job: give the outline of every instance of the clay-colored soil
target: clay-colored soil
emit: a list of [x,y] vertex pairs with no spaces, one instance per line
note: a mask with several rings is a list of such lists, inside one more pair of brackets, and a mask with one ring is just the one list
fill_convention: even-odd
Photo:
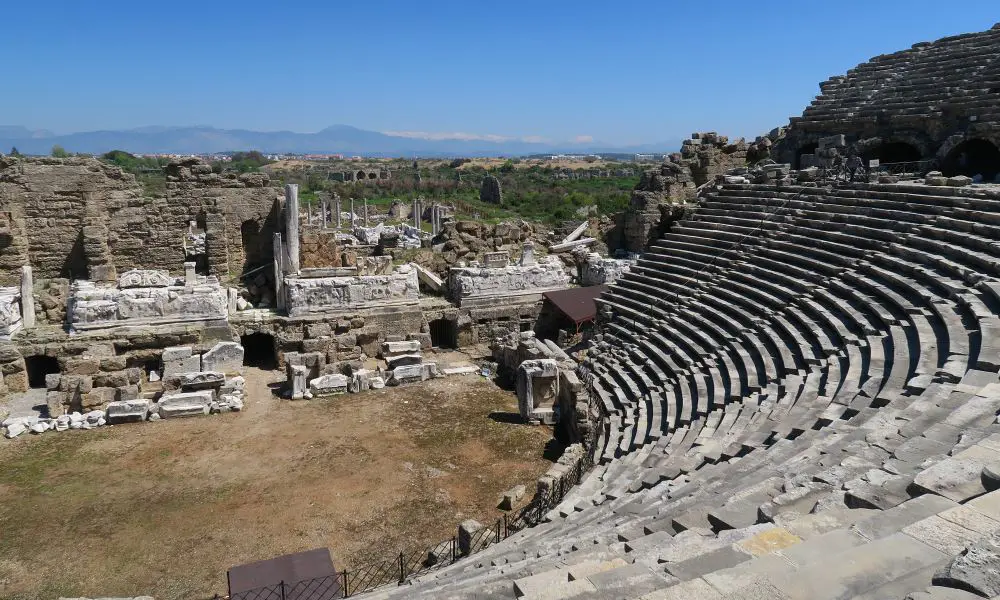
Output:
[[521,482],[532,491],[534,479],[550,466],[543,456],[550,430],[513,423],[517,399],[477,376],[454,377],[405,387],[296,403],[274,399],[266,386],[273,374],[253,370],[248,375],[249,396],[246,412],[0,440],[0,598],[38,598],[152,595],[159,600],[206,598],[226,592],[225,571],[230,566],[314,547],[329,547],[338,569],[450,538],[459,522],[470,517],[488,523],[499,515],[494,506],[500,493]]

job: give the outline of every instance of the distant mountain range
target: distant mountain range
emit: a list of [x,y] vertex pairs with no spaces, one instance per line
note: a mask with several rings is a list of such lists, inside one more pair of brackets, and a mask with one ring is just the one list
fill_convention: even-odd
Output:
[[45,130],[32,130],[17,126],[0,126],[0,152],[6,153],[14,146],[23,154],[48,155],[54,145],[59,145],[69,152],[99,154],[118,149],[137,154],[205,154],[252,150],[281,154],[327,154],[332,153],[381,157],[453,157],[476,156],[520,156],[534,154],[575,153],[664,153],[677,151],[681,140],[667,143],[622,147],[592,141],[584,143],[554,143],[504,139],[430,139],[416,135],[393,135],[336,124],[313,134],[287,131],[263,132],[238,129],[219,129],[207,126],[176,127],[154,126],[136,129],[96,131],[57,135]]

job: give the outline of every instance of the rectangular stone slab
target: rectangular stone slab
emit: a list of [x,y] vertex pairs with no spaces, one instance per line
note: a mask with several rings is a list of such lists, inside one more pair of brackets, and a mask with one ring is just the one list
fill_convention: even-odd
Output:
[[108,403],[106,410],[106,417],[109,424],[114,424],[130,422],[137,422],[145,420],[148,414],[150,404],[149,400],[143,399],[134,399],[136,400],[116,401]]
[[204,415],[209,414],[211,404],[213,400],[213,394],[209,389],[200,391],[180,393],[162,397],[157,404],[157,410],[160,418],[169,418]]
[[220,342],[207,352],[202,355],[202,371],[216,371],[224,373],[236,373],[241,371],[243,366],[244,350],[240,344],[233,342]]

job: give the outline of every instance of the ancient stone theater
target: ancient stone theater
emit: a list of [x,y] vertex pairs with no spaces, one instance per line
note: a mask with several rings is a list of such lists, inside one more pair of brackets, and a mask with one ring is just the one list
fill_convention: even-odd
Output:
[[[425,568],[369,592],[368,598],[683,599],[966,599],[1000,597],[1000,150],[1000,28],[999,24],[988,31],[942,39],[873,59],[820,85],[820,94],[799,118],[751,142],[711,133],[696,134],[658,168],[644,173],[628,208],[606,233],[608,246],[637,254],[634,260],[567,251],[591,244],[577,232],[544,248],[534,246],[527,228],[456,221],[437,206],[407,206],[410,222],[377,226],[331,197],[314,210],[300,207],[295,186],[280,189],[261,174],[217,174],[196,160],[173,163],[163,195],[145,196],[131,177],[91,159],[4,159],[0,164],[0,262],[3,390],[47,389],[48,417],[8,424],[8,433],[253,409],[241,389],[240,366],[270,362],[285,366],[294,398],[349,392],[442,376],[426,352],[431,346],[492,344],[494,359],[513,373],[523,420],[552,424],[574,444],[538,483],[529,526],[486,530],[474,521],[459,528],[460,551],[426,557]],[[574,349],[531,333],[553,293],[583,282],[608,286],[596,295],[596,325]],[[387,244],[449,248],[493,239],[472,261],[456,261],[440,273],[375,250]],[[371,371],[351,366],[361,355],[382,357],[385,366]]]

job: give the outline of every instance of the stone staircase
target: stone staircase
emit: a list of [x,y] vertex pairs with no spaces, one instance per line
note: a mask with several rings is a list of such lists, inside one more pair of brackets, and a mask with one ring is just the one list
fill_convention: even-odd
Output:
[[599,301],[603,327],[592,343],[587,363],[594,397],[607,414],[595,453],[597,465],[541,523],[468,558],[399,587],[373,592],[375,598],[964,598],[1000,596],[1000,220],[1000,188],[857,184],[831,189],[739,184],[710,190],[692,216],[675,224]]

